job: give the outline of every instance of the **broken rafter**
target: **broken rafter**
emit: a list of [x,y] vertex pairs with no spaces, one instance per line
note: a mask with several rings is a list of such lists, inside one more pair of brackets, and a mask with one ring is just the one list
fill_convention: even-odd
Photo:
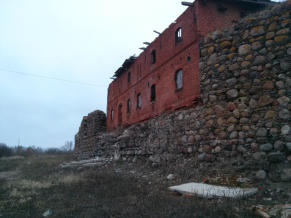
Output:
[[147,48],[143,47],[138,48],[141,50],[145,50]]
[[121,74],[129,69],[131,65],[135,62],[136,58],[135,56],[131,56],[130,58],[126,59],[120,68],[118,68],[118,69],[115,73],[113,77],[117,77],[121,75]]
[[147,45],[151,45],[150,44],[149,42],[143,42],[143,44]]
[[153,30],[153,32],[159,35],[161,34],[161,33],[155,30]]

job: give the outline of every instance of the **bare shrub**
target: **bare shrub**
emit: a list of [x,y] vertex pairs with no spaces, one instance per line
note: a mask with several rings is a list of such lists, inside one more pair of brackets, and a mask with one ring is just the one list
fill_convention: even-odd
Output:
[[0,157],[8,157],[13,155],[13,149],[9,147],[4,143],[0,143]]

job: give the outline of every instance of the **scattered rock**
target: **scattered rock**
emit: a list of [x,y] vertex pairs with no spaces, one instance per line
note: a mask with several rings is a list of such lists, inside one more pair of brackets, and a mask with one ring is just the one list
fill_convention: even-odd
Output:
[[44,217],[46,217],[52,215],[52,210],[50,209],[46,211],[41,215]]
[[149,158],[150,161],[154,163],[160,163],[161,161],[160,155],[156,154],[157,155],[151,155]]
[[236,179],[238,180],[235,180],[239,183],[247,183],[251,181],[249,178],[240,178],[242,177]]
[[267,175],[267,174],[264,170],[260,170],[256,172],[256,179],[261,180],[265,180]]
[[175,179],[175,175],[174,174],[170,174],[167,176],[167,180],[171,180]]

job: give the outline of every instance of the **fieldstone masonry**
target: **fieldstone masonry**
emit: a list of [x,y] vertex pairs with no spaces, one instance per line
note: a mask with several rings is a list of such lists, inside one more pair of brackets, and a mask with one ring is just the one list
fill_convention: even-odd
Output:
[[[253,170],[261,170],[266,171],[276,179],[291,181],[290,169],[291,153],[291,101],[291,39],[290,35],[291,23],[290,1],[284,5],[278,5],[271,9],[259,12],[242,20],[231,28],[224,31],[217,31],[206,36],[200,43],[201,60],[199,64],[201,81],[201,98],[195,107],[164,114],[144,122],[106,134],[88,134],[87,138],[82,137],[84,131],[84,118],[79,132],[76,136],[76,152],[85,156],[99,156],[121,158],[130,160],[139,157],[144,157],[154,164],[168,163],[185,155],[190,156],[200,162],[211,162],[215,163],[231,161],[249,167]],[[279,164],[279,170],[271,164]]]
[[81,159],[90,157],[94,157],[96,152],[97,146],[95,146],[98,142],[96,139],[98,136],[106,131],[106,116],[104,112],[97,110],[95,111],[90,113],[86,116],[84,116],[80,127],[78,132],[75,136],[75,151],[77,156]]

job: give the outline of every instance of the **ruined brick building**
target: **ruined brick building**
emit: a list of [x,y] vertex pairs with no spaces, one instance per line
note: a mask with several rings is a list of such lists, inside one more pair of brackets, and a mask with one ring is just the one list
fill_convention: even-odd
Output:
[[108,90],[107,109],[107,130],[112,130],[122,126],[130,125],[153,117],[167,111],[172,111],[179,108],[188,107],[196,103],[200,97],[200,76],[198,64],[200,60],[199,41],[208,33],[231,26],[249,13],[257,10],[271,3],[270,1],[248,0],[222,0],[218,1],[210,0],[198,0],[188,6],[186,11],[151,43],[150,43],[138,57],[131,57],[124,62],[122,66],[115,72],[113,81],[109,86]]
[[[96,111],[85,116],[75,137],[75,155],[80,159],[99,157],[111,159],[120,159],[133,162],[139,159],[153,166],[179,166],[186,159],[193,161],[196,174],[208,172],[218,172],[222,169],[227,169],[232,172],[238,171],[253,175],[263,170],[269,179],[276,182],[291,182],[291,33],[291,0],[272,6],[243,18],[251,9],[255,10],[271,2],[246,0],[238,1],[209,1],[196,0],[183,14],[151,43],[138,57],[127,60],[115,74],[115,78],[109,87],[107,117],[103,111]],[[190,106],[199,100],[196,105]]]

